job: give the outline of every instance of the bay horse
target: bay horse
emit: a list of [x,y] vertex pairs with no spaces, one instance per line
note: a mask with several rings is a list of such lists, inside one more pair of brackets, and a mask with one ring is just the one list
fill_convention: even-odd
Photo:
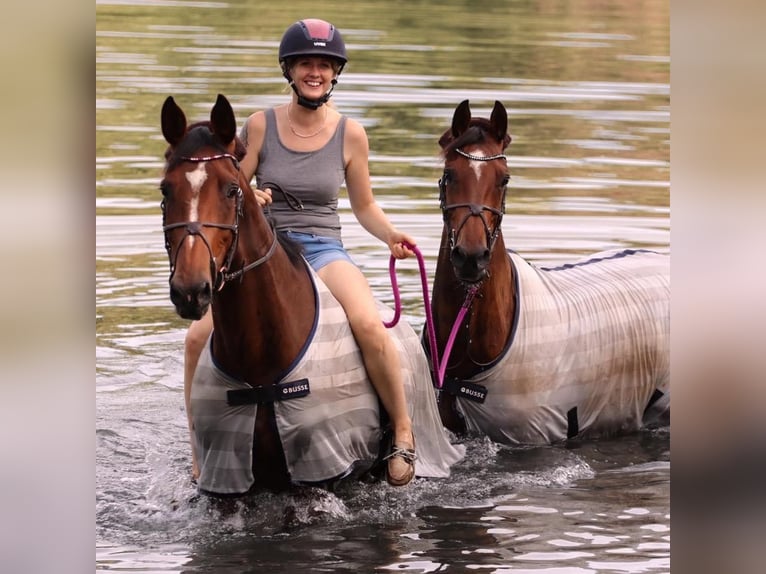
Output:
[[444,224],[432,292],[433,325],[436,350],[430,353],[434,367],[441,356],[440,373],[434,374],[439,391],[439,412],[446,427],[457,433],[483,434],[503,444],[548,444],[576,437],[605,435],[636,430],[647,424],[669,423],[669,256],[641,249],[625,249],[598,253],[574,262],[550,268],[536,267],[505,246],[502,224],[509,177],[505,150],[510,143],[506,108],[496,100],[490,118],[473,118],[467,99],[456,106],[450,127],[439,139],[445,169],[439,182],[440,204]]
[[[214,329],[202,354],[192,382],[190,411],[200,471],[198,489],[211,495],[239,495],[263,488],[278,491],[297,485],[331,485],[344,478],[359,477],[381,462],[383,429],[378,398],[368,378],[343,309],[306,262],[298,247],[277,233],[267,213],[258,205],[251,187],[239,168],[246,151],[236,134],[236,118],[228,100],[219,94],[208,120],[187,125],[185,114],[170,95],[161,110],[161,132],[169,145],[161,184],[163,228],[170,265],[170,299],[181,318],[197,320],[211,307]],[[460,445],[451,446],[440,420],[425,354],[413,329],[401,322],[391,332],[401,355],[407,401],[418,446],[416,476],[445,478],[464,452]]]

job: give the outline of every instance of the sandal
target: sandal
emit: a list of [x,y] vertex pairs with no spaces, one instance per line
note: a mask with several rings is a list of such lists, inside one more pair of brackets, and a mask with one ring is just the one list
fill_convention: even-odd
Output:
[[[403,486],[407,484],[414,478],[415,472],[414,463],[417,458],[414,448],[414,435],[413,438],[413,448],[393,444],[391,448],[391,452],[382,459],[388,462],[386,475],[387,481],[391,486]],[[391,463],[396,457],[400,458],[406,462],[408,466],[408,470],[403,476],[396,478],[390,474]]]

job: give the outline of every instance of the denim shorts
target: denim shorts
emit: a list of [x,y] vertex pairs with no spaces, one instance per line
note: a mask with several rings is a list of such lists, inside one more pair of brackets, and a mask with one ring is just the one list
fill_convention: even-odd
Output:
[[345,260],[354,265],[354,263],[344,248],[341,241],[334,238],[307,233],[297,232],[288,230],[284,232],[288,237],[302,245],[304,250],[303,255],[314,270],[317,271],[328,264],[338,260]]

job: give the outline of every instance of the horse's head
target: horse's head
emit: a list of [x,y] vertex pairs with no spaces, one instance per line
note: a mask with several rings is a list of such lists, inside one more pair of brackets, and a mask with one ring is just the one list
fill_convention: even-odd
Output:
[[496,100],[490,119],[472,118],[468,100],[464,100],[457,107],[453,116],[451,128],[442,135],[439,141],[445,161],[444,173],[439,181],[440,203],[450,250],[450,258],[456,277],[465,284],[477,284],[487,276],[492,248],[501,230],[508,179],[506,157],[503,152],[512,139],[507,132],[507,113],[502,103]]
[[211,302],[214,289],[221,286],[225,269],[230,265],[237,242],[239,218],[242,211],[243,194],[239,163],[246,151],[236,136],[236,121],[231,105],[224,96],[219,95],[208,120],[188,126],[184,113],[170,96],[165,100],[161,114],[162,133],[169,145],[165,154],[166,164],[160,188],[162,193],[163,227],[166,247],[170,261],[170,297],[179,315],[187,319],[198,319],[203,316]]

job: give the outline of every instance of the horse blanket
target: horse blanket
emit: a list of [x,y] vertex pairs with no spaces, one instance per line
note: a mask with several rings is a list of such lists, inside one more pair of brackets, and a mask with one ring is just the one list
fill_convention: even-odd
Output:
[[[516,277],[517,297],[513,331],[506,351],[496,362],[467,380],[469,392],[456,395],[457,408],[464,418],[469,432],[478,432],[504,444],[546,444],[570,437],[640,429],[653,416],[669,413],[669,256],[644,250],[615,250],[596,254],[577,262],[547,269],[534,266],[513,252],[509,253]],[[484,403],[467,398],[472,388],[480,388],[485,395]]]
[[[365,370],[361,355],[342,307],[322,281],[312,272],[317,304],[317,320],[303,351],[276,385],[274,407],[278,432],[293,483],[317,483],[345,476],[360,469],[367,469],[378,459],[381,439],[379,401]],[[247,382],[234,379],[216,367],[211,354],[209,340],[201,356],[192,382],[191,407],[200,473],[198,487],[207,492],[225,494],[246,492],[254,482],[252,471],[253,441],[257,404],[231,404],[232,393],[246,393],[253,388]],[[428,365],[417,335],[409,325],[401,321],[390,333],[400,354],[406,396],[416,442],[415,476],[441,478],[449,476],[451,466],[464,457],[464,447],[450,444],[440,420]],[[391,317],[392,311],[379,302],[380,311]]]

